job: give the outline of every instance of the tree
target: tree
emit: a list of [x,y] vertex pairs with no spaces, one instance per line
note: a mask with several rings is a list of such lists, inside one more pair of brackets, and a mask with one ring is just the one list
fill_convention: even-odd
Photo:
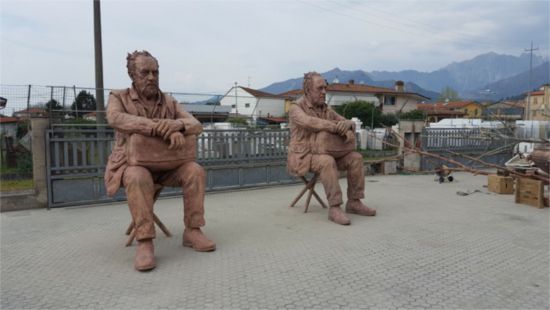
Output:
[[61,110],[63,109],[63,107],[57,100],[53,99],[52,99],[45,104],[45,109],[49,111],[48,112],[52,111]]
[[378,121],[376,127],[390,127],[398,123],[399,119],[398,118],[395,114],[391,113],[386,113],[388,114],[381,114],[377,121]]
[[71,106],[71,108],[74,112],[75,117],[81,117],[85,114],[91,111],[96,111],[96,100],[93,95],[89,93],[84,90],[83,90],[79,92],[79,93],[75,99],[75,100]]
[[347,102],[340,106],[336,106],[335,109],[336,112],[341,115],[348,119],[355,117],[362,121],[363,125],[371,127],[371,126],[378,127],[390,126],[394,125],[398,122],[397,117],[393,114],[383,114],[379,109],[375,107],[373,103],[364,101],[355,101],[351,102]]
[[437,101],[441,102],[450,101],[450,102],[455,101],[459,101],[460,99],[457,91],[452,88],[449,85],[442,90],[440,95]]

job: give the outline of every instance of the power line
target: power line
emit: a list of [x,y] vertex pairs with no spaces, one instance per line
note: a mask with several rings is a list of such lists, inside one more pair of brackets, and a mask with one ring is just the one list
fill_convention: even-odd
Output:
[[[479,41],[475,41],[467,39],[466,38],[454,40],[445,36],[445,35],[433,32],[427,33],[424,31],[414,28],[405,29],[397,27],[390,25],[379,23],[367,19],[337,11],[331,8],[326,7],[322,6],[317,3],[314,4],[303,0],[297,0],[300,2],[307,5],[326,11],[339,15],[347,17],[358,21],[383,27],[395,30],[404,33],[408,33],[416,36],[420,36],[424,38],[436,36],[440,39],[445,41],[452,42],[460,41],[467,42],[491,47],[495,45],[493,44]],[[332,2],[341,7],[345,7],[340,3]],[[354,10],[357,11],[356,9],[350,7],[346,7]],[[408,26],[398,22],[400,24],[407,27]]]
[[[387,16],[391,19],[398,23],[403,24],[401,25],[407,26],[406,24],[410,25],[415,26],[419,25],[426,28],[431,31],[438,31],[439,29],[434,27],[433,25],[416,20],[406,18],[406,17],[399,16],[399,19],[395,18],[395,13],[389,12],[378,8],[374,8],[367,3],[362,3],[355,1],[356,2],[351,2],[358,4],[364,4],[368,6],[369,10],[377,11]],[[458,31],[449,31],[455,34],[470,38],[464,38],[464,39],[477,44],[491,44],[485,42],[477,41],[478,37],[474,36],[474,35]],[[353,9],[358,10],[365,12],[370,12],[361,8]],[[331,1],[335,4],[337,2]]]

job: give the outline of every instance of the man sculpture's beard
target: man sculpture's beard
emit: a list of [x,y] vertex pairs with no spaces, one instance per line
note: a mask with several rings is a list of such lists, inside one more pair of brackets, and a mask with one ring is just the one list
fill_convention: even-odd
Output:
[[152,99],[156,97],[158,95],[159,89],[157,85],[151,84],[146,84],[142,91],[143,96],[148,99]]

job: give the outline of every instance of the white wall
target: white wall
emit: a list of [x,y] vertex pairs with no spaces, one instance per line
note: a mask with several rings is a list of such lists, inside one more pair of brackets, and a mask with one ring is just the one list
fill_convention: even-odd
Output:
[[0,126],[0,136],[9,136],[14,138],[15,140],[16,136],[17,128],[17,123],[2,123]]
[[379,106],[379,99],[371,94],[359,94],[355,93],[335,92],[328,92],[326,98],[327,104],[331,106],[336,106],[341,105],[346,102],[361,101],[371,102],[375,104],[375,106]]
[[224,106],[231,106],[236,105],[231,109],[230,113],[233,114],[237,113],[250,116],[257,102],[257,98],[242,89],[238,87],[235,94],[235,86],[220,100],[220,104]]
[[253,96],[249,93],[238,87],[235,95],[235,86],[220,100],[220,104],[224,106],[231,106],[235,105],[230,112],[232,114],[239,113],[237,114],[250,117],[253,116],[259,117],[257,116],[265,117],[268,113],[272,116],[285,116],[284,107],[284,99],[272,98],[258,98]]
[[[397,96],[395,105],[383,105],[383,110],[382,108],[383,113],[395,113],[401,110],[401,112],[406,112],[411,111],[417,109],[417,105],[420,101],[418,99],[409,97],[405,97]],[[392,95],[387,95],[388,97]]]
[[284,106],[284,99],[270,98],[260,98],[257,106],[254,112],[254,115],[260,117],[267,117],[268,114],[274,117],[281,117],[285,115]]

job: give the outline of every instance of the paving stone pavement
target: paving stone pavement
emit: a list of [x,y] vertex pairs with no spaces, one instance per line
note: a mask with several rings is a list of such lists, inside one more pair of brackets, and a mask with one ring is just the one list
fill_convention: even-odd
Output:
[[[175,236],[167,239],[159,230],[155,245],[158,267],[151,272],[141,273],[133,270],[134,247],[124,247],[130,215],[124,203],[45,210],[16,211],[1,214],[1,234],[0,305],[2,309],[182,309],[421,309],[545,309],[549,309],[549,210],[514,204],[512,195],[496,195],[483,188],[487,177],[456,173],[456,182],[437,184],[431,175],[367,176],[366,202],[379,210],[376,217],[351,216],[352,226],[339,226],[328,221],[326,211],[313,202],[307,215],[303,213],[303,200],[295,209],[287,206],[302,186],[297,185],[210,194],[206,197],[206,234],[217,242],[217,251],[210,253],[199,253],[181,246],[182,222],[182,198],[163,199],[156,203],[156,212]],[[471,191],[481,190],[468,196],[458,196],[456,191]],[[345,180],[340,180],[345,192]]]

